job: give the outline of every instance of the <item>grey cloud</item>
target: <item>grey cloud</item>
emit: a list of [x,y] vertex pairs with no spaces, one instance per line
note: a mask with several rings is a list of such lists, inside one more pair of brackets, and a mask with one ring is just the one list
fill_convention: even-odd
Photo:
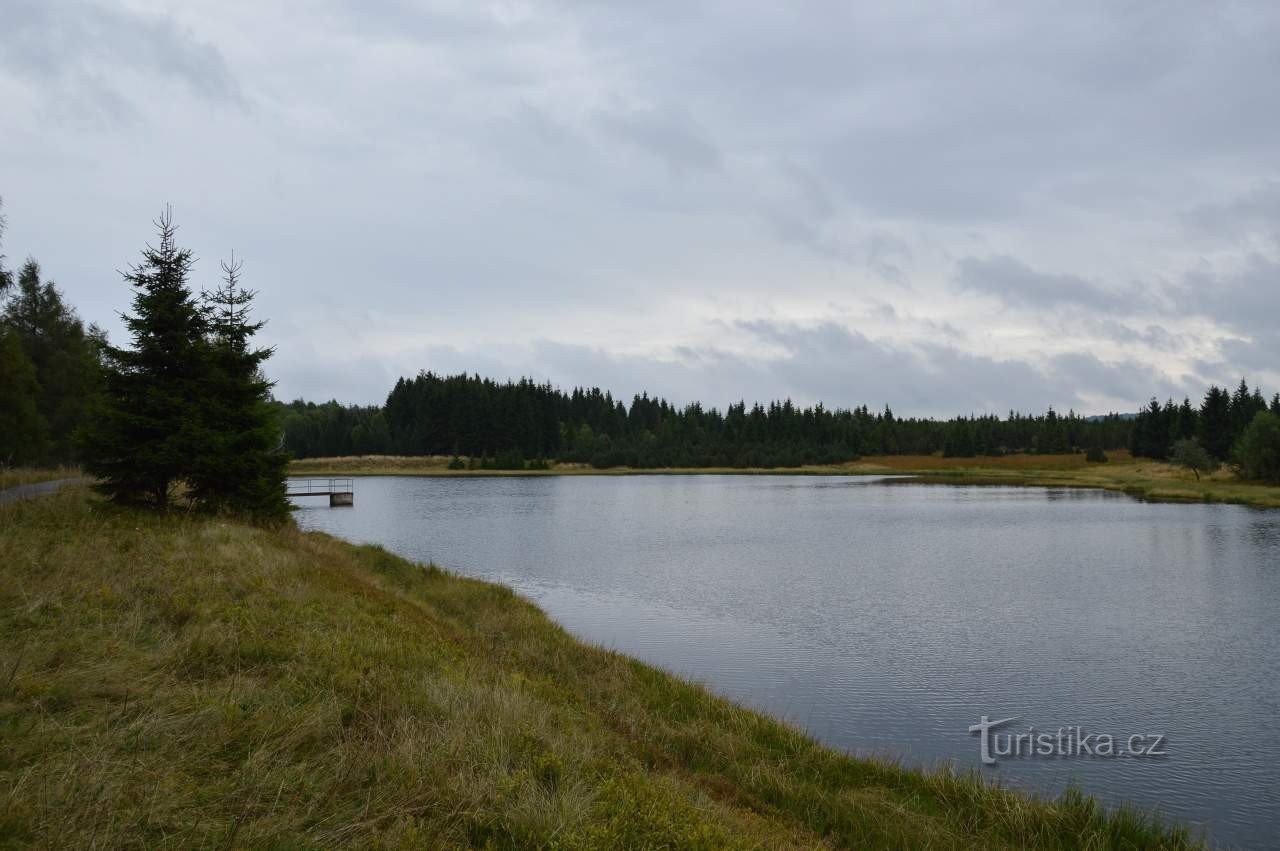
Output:
[[1280,70],[1273,44],[1278,22],[1256,3],[1253,14],[1176,12],[1159,3],[975,7],[967,3],[941,3],[920,11],[901,5],[861,4],[838,8],[746,2],[734,5],[732,15],[714,16],[703,5],[674,11],[669,4],[604,5],[588,16],[589,32],[611,47],[642,39],[644,49],[624,55],[639,73],[718,114],[730,113],[743,122],[749,139],[776,136],[790,156],[810,162],[846,201],[869,211],[953,220],[998,219],[1031,212],[1031,205],[1087,180],[1094,190],[1070,199],[1078,205],[1105,208],[1132,191],[1132,185],[1107,189],[1110,180],[1186,158],[1204,162],[1225,157],[1263,162],[1280,123],[1275,110],[1258,110],[1258,99],[1274,101],[1274,91],[1264,83]]
[[136,72],[156,79],[177,78],[197,95],[216,101],[241,102],[241,90],[219,50],[178,25],[171,17],[121,9],[95,3],[78,3],[67,0],[8,0],[0,33],[0,67],[15,75],[47,81],[61,88],[61,94],[76,97],[81,105],[123,119],[134,117],[137,109],[129,81],[119,80],[122,71]]
[[1058,355],[1049,359],[1045,370],[1053,386],[1087,388],[1094,393],[1112,398],[1132,400],[1133,405],[1128,410],[1134,410],[1153,395],[1161,399],[1196,394],[1202,390],[1198,380],[1186,377],[1179,381],[1172,381],[1150,367],[1132,363],[1106,363],[1090,353],[1076,352]]
[[1078,276],[1067,274],[1049,274],[1035,271],[1020,260],[1006,254],[984,258],[966,257],[957,264],[957,282],[962,289],[994,296],[1009,304],[1037,308],[1068,304],[1078,305],[1101,310],[1133,305],[1131,299],[1109,292]]
[[1189,312],[1201,314],[1246,334],[1273,335],[1280,325],[1280,262],[1258,253],[1249,253],[1237,269],[1222,272],[1206,264],[1191,271],[1184,280],[1180,294],[1181,307]]
[[[814,327],[765,321],[739,322],[739,327],[770,343],[784,347],[789,356],[771,364],[768,371],[779,379],[776,383],[797,388],[804,400],[846,405],[864,402],[871,405],[888,403],[900,411],[926,412],[940,415],[1003,410],[1011,406],[1034,409],[1056,400],[1046,395],[1044,376],[1027,363],[994,359],[934,343],[904,347],[877,341],[830,322]],[[1067,402],[1079,401],[1069,388],[1053,388],[1056,393],[1068,392]]]
[[[1119,343],[1139,343],[1147,347],[1164,352],[1173,352],[1185,346],[1187,341],[1157,324],[1148,324],[1141,328],[1135,328],[1123,322],[1108,318],[1084,320],[1086,329],[1090,334]],[[1077,317],[1073,322],[1081,321]]]
[[720,153],[689,114],[672,107],[628,107],[616,105],[597,110],[594,115],[595,124],[607,135],[631,145],[660,160],[675,174],[717,169],[720,164]]
[[1199,204],[1184,212],[1181,217],[1190,229],[1222,236],[1237,237],[1260,231],[1273,236],[1280,236],[1280,181],[1268,180],[1257,184],[1247,191],[1228,201]]
[[1280,261],[1253,252],[1246,256],[1238,268],[1224,272],[1205,265],[1187,275],[1180,293],[1180,307],[1189,313],[1202,315],[1226,326],[1244,338],[1224,341],[1221,346],[1222,361],[1204,364],[1205,373],[1218,381],[1225,381],[1235,372],[1268,373],[1280,377],[1280,287]]
[[[555,380],[718,400],[789,395],[838,403],[889,401],[906,413],[1039,407],[1184,381],[1172,365],[1124,382],[1128,361],[1177,363],[1183,343],[1168,329],[1198,327],[1197,349],[1224,329],[1241,339],[1220,344],[1222,373],[1277,361],[1276,250],[1248,256],[1277,226],[1280,128],[1280,12],[1268,1],[1215,6],[1094,0],[1054,6],[939,2],[923,10],[901,4],[556,2],[482,4],[399,0],[307,6],[189,0],[158,16],[121,1],[8,0],[0,26],[0,97],[5,98],[0,183],[10,214],[9,255],[35,253],[85,315],[122,337],[114,315],[128,299],[112,270],[133,258],[156,208],[171,199],[202,257],[237,248],[251,263],[283,393],[376,400],[386,377],[433,364],[512,375],[536,368]],[[1108,343],[1110,362],[1044,358],[1033,342],[1067,324]],[[695,341],[719,313],[730,333],[754,335],[789,354],[773,360],[748,359]],[[332,373],[306,342],[317,327],[342,329],[351,316],[368,316]],[[1001,318],[1014,333],[998,345],[984,332],[985,301],[953,298],[957,288],[1022,308]],[[814,320],[870,307],[872,297],[888,306],[866,317],[892,344]],[[510,348],[440,346],[439,339],[489,339],[498,315]],[[1206,267],[1173,286],[1159,279],[1200,256]],[[623,336],[633,357],[579,343]],[[362,359],[361,349],[392,351],[382,333],[404,341],[404,351]],[[47,121],[49,111],[99,123],[91,134],[74,122]],[[208,109],[225,102],[272,105],[251,110]],[[743,315],[791,319],[735,327]],[[827,309],[853,293],[860,307]]]

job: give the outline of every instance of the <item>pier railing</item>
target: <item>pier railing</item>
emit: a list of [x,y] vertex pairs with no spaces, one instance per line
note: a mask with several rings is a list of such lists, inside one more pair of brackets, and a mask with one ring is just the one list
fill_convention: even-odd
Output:
[[289,479],[286,483],[286,495],[291,497],[349,495],[353,494],[353,478],[316,478],[314,479]]

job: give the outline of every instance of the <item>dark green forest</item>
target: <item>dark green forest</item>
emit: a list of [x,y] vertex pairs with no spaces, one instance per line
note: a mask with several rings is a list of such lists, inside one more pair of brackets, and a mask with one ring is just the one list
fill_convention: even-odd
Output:
[[490,467],[510,469],[541,459],[587,463],[597,467],[768,467],[836,463],[870,455],[939,453],[955,457],[1017,453],[1058,453],[1129,448],[1138,456],[1164,458],[1179,437],[1198,437],[1217,458],[1224,459],[1258,410],[1280,410],[1280,396],[1268,403],[1243,383],[1234,395],[1213,386],[1201,407],[1154,402],[1136,416],[1118,414],[1085,418],[1072,412],[961,417],[945,420],[895,416],[890,409],[801,407],[787,401],[748,405],[739,401],[723,411],[696,403],[680,407],[642,393],[626,404],[600,388],[563,390],[527,379],[503,382],[471,375],[442,376],[427,372],[398,380],[382,407],[296,401],[282,406],[286,446],[298,458],[364,454],[451,455],[482,459]]
[[1026,451],[1056,453],[1090,446],[1119,447],[1127,444],[1131,425],[1123,415],[1089,420],[1073,414],[983,416],[945,421],[896,417],[890,409],[799,407],[788,401],[752,405],[732,404],[724,412],[696,403],[680,407],[642,393],[627,405],[600,388],[563,390],[526,379],[506,383],[469,375],[441,376],[428,372],[396,382],[384,406],[348,406],[297,401],[284,407],[286,446],[298,457],[357,454],[454,455],[485,459],[492,467],[511,468],[536,459],[553,459],[605,467],[624,465],[640,468],[679,466],[769,467],[835,463],[873,454],[924,454],[941,451],[958,456]]

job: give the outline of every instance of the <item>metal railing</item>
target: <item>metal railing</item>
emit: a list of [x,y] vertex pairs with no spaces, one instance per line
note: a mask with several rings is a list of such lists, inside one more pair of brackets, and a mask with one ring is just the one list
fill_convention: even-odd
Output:
[[286,481],[287,491],[287,496],[327,495],[335,493],[353,493],[353,478],[329,478],[327,479],[290,479]]

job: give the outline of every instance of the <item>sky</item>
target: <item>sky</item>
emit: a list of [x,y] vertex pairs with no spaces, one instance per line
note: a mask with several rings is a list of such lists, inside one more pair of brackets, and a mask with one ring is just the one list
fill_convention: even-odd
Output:
[[181,243],[196,252],[195,287],[215,285],[221,260],[235,251],[275,354],[268,366],[278,397],[380,403],[398,376],[429,370],[602,387],[625,399],[644,390],[684,404],[783,399],[841,407],[888,404],[902,416],[1039,410],[1132,411],[1152,395],[1197,398],[1209,382],[1280,387],[1280,6],[1272,2],[834,3],[670,0],[534,2],[467,0],[93,2],[0,0],[0,184],[9,267],[32,255],[85,317],[120,344],[130,295],[118,272],[137,260],[165,203],[173,205]]

